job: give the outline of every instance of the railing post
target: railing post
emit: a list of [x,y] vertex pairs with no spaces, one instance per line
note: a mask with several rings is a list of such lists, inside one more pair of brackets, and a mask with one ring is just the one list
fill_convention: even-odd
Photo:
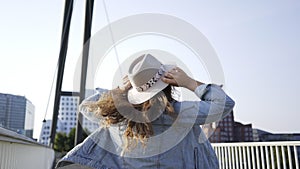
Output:
[[224,169],[224,151],[222,146],[221,149],[221,153],[222,161],[221,159],[222,163],[221,161],[222,166],[221,164],[222,167],[220,168]]
[[256,152],[255,153],[256,157],[257,169],[260,169],[260,165],[259,152],[259,146],[255,146],[255,150]]
[[295,161],[296,169],[300,169],[299,168],[298,155],[296,146],[295,145],[293,146],[294,150]]
[[255,158],[254,150],[254,146],[251,146],[251,154],[252,164],[252,168],[255,169],[256,169]]
[[263,146],[260,146],[260,149],[261,153],[260,153],[262,158],[261,160],[262,164],[261,162],[262,166],[262,169],[265,169],[265,154],[263,153],[264,151]]
[[232,146],[232,153],[231,151],[232,155],[232,168],[235,169],[235,161],[238,157],[236,155],[236,151],[235,153],[236,147]]
[[247,161],[246,154],[246,147],[245,146],[241,147],[243,148],[243,165],[245,169],[247,168],[247,162],[246,159]]
[[229,159],[228,160],[228,164],[230,169],[232,168],[232,159],[231,156],[232,158],[231,153],[232,155],[231,148],[233,147],[229,146],[228,149],[228,155]]
[[243,147],[239,146],[239,157],[240,169],[243,169],[243,163],[242,152],[242,148]]
[[288,154],[289,164],[289,169],[292,169],[292,163],[291,150],[290,151],[291,147],[289,146],[287,146],[288,150]]
[[281,169],[280,163],[280,159],[278,146],[275,146],[276,154],[277,168],[277,169]]
[[225,147],[224,145],[225,155],[225,169],[228,169],[228,152],[227,154],[228,147]]
[[286,159],[284,146],[281,146],[282,157],[283,161],[283,169],[286,169]]
[[251,169],[251,164],[250,153],[250,149],[249,151],[250,147],[248,146],[246,146],[247,152],[247,159],[248,169]]
[[217,147],[217,154],[219,158],[218,158],[220,169],[221,167],[221,154],[220,150],[221,152],[220,147]]
[[270,164],[269,155],[268,146],[265,146],[266,154],[266,155],[267,169],[270,169]]
[[270,146],[271,150],[270,149],[271,153],[270,156],[271,154],[271,162],[272,166],[271,164],[272,168],[273,169],[275,168],[274,157],[274,155],[273,146]]

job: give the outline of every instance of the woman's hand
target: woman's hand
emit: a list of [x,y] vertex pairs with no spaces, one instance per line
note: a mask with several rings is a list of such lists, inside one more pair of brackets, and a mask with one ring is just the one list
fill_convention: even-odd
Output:
[[164,74],[164,77],[162,77],[162,81],[171,85],[180,87],[184,87],[192,91],[194,91],[198,85],[204,84],[202,83],[197,81],[188,76],[183,70],[178,67],[176,67],[172,69]]
[[125,91],[129,90],[132,86],[129,80],[127,74],[124,78],[123,76],[123,85],[118,87],[120,88],[118,89]]

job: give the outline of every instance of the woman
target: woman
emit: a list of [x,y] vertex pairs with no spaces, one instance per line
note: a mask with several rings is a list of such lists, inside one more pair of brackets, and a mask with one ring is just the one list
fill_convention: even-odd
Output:
[[[80,111],[91,120],[97,119],[102,125],[98,130],[94,132],[82,143],[78,145],[65,156],[57,165],[59,167],[74,163],[98,169],[103,168],[188,168],[201,168],[206,169],[213,168],[219,168],[218,160],[209,142],[202,132],[200,125],[217,121],[226,116],[234,108],[234,102],[219,86],[212,84],[205,84],[195,80],[190,77],[180,68],[170,65],[164,65],[158,60],[150,54],[146,54],[139,57],[133,61],[129,68],[128,77],[125,81],[124,87],[118,88],[102,94],[99,93],[83,101],[80,106]],[[173,86],[184,87],[195,93],[202,101],[178,101],[173,98]]]

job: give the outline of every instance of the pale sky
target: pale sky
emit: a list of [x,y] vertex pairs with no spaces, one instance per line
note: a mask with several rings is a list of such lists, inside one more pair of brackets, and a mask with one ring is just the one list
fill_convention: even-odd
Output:
[[[226,92],[235,100],[236,104],[234,111],[235,120],[246,124],[251,122],[253,127],[271,132],[282,133],[300,132],[299,117],[299,100],[300,90],[298,86],[300,82],[299,76],[300,68],[300,2],[295,0],[281,1],[277,0],[255,1],[203,1],[155,0],[151,1],[131,0],[118,1],[114,0],[105,1],[107,10],[106,15],[102,0],[96,0],[94,9],[93,34],[108,24],[106,17],[112,22],[127,16],[145,13],[154,13],[167,14],[181,19],[191,24],[204,34],[214,48],[221,63],[226,81]],[[47,1],[34,0],[24,1],[2,1],[0,5],[0,19],[1,23],[0,34],[0,75],[1,79],[0,92],[26,96],[35,106],[35,126],[34,137],[38,138],[44,116],[59,53],[64,1],[55,0]],[[74,7],[64,79],[63,90],[68,91],[73,90],[73,78],[75,65],[82,49],[84,5],[83,1],[76,0]],[[46,119],[52,119],[53,100],[51,100]],[[197,80],[207,80],[199,75]],[[182,55],[183,51],[177,51]],[[183,58],[183,62],[189,58]],[[192,68],[198,65],[191,65]]]

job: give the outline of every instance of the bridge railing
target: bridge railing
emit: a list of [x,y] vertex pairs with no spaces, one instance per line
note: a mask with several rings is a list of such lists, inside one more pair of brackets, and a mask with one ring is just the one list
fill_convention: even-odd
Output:
[[214,149],[219,160],[220,169],[299,169],[299,161],[300,145],[300,141],[289,141],[285,142],[249,142],[227,143],[213,143],[212,145]]

